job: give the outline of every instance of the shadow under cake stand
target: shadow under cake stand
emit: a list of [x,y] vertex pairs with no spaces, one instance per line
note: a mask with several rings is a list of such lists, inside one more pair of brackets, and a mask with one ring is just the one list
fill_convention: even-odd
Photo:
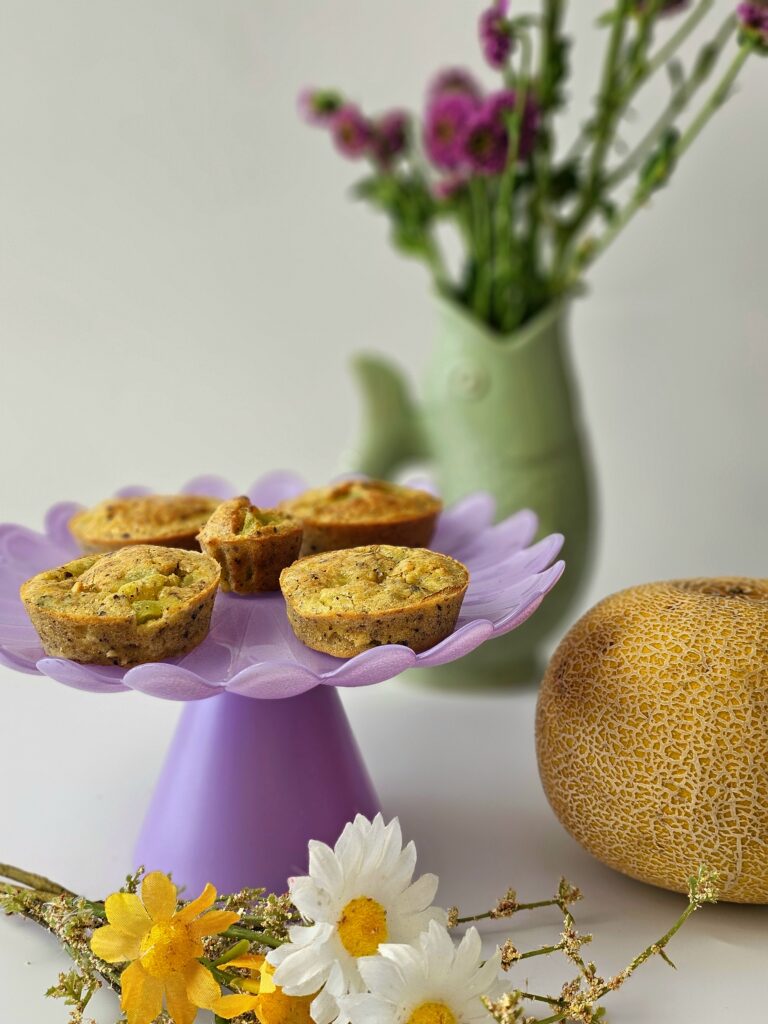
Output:
[[[487,640],[516,628],[532,614],[561,575],[565,564],[553,561],[562,546],[562,536],[553,534],[532,545],[537,526],[535,514],[525,510],[493,526],[494,505],[490,495],[477,493],[462,500],[443,512],[431,546],[467,564],[471,580],[454,633],[433,648],[418,655],[405,646],[385,645],[344,660],[316,652],[295,639],[279,592],[246,597],[218,592],[208,638],[184,658],[129,668],[87,665],[45,655],[18,595],[20,583],[39,572],[64,563],[80,554],[67,526],[78,505],[63,502],[49,509],[43,534],[15,524],[0,525],[0,662],[19,671],[44,675],[69,686],[99,694],[138,690],[153,697],[185,703],[135,850],[136,864],[172,872],[176,881],[197,892],[210,880],[222,892],[258,885],[279,893],[285,889],[287,876],[307,870],[307,841],[313,837],[331,843],[358,811],[370,817],[379,809],[378,800],[336,689],[381,683],[411,668],[435,667],[462,657]],[[247,492],[255,504],[267,508],[306,489],[303,481],[293,474],[275,473],[261,479]],[[190,481],[182,491],[228,498],[237,492],[224,480],[207,476]],[[149,493],[147,488],[131,487],[119,495]]]

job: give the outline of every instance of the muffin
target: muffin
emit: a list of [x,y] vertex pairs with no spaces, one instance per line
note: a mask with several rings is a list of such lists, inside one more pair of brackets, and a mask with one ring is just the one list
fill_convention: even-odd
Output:
[[308,491],[297,497],[283,502],[278,507],[302,520],[304,531],[302,555],[372,544],[386,544],[423,548],[431,539],[443,503],[427,492],[383,481],[369,480],[354,480]]
[[310,648],[339,657],[350,657],[382,644],[402,644],[418,653],[434,646],[453,631],[469,581],[469,573],[464,565],[448,556],[421,548],[383,545],[370,545],[351,549],[323,553],[305,558],[282,570],[280,581],[290,623],[297,637]]
[[206,555],[181,549],[136,544],[111,553],[87,555],[62,566],[41,573],[21,585],[21,598],[48,655],[93,664],[133,665],[187,654],[207,636],[220,573],[219,565]]
[[287,513],[274,509],[261,509],[253,505],[247,497],[243,496],[221,503],[198,536],[202,550],[217,561],[221,568],[221,589],[241,594],[278,590],[280,572],[297,559],[302,544],[302,527],[299,521]]
[[69,522],[70,531],[85,552],[112,551],[132,544],[147,544],[198,550],[197,534],[220,503],[220,499],[202,496],[180,494],[176,495],[149,495],[109,499],[89,509],[77,513]]

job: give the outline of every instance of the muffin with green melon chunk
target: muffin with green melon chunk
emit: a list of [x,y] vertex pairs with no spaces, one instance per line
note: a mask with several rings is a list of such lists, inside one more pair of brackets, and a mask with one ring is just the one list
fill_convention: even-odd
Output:
[[282,502],[278,507],[302,520],[304,531],[302,555],[374,544],[386,544],[398,546],[423,547],[430,543],[442,506],[441,501],[426,491],[385,481],[363,479],[346,481],[329,486],[310,490],[294,498]]
[[221,570],[215,560],[197,552],[154,545],[133,545],[109,553],[88,555],[36,575],[21,586],[21,598],[47,655],[92,664],[128,666],[180,656],[194,649],[207,635]]
[[278,590],[280,572],[298,558],[303,534],[301,522],[288,513],[275,509],[262,509],[253,505],[245,495],[221,503],[199,534],[198,539],[203,551],[218,562],[221,568],[221,586],[223,590],[244,594]]
[[182,494],[172,495],[152,494],[108,499],[91,508],[76,513],[69,522],[70,531],[84,551],[110,551],[134,544],[146,544],[198,550],[197,534],[222,500],[206,496]]
[[384,545],[370,545],[351,549],[322,553],[301,559],[282,572],[280,582],[290,623],[297,637],[310,648],[339,657],[350,657],[380,645],[398,643],[418,652],[430,649],[453,631],[469,581],[469,572],[463,564],[446,555],[420,548]]

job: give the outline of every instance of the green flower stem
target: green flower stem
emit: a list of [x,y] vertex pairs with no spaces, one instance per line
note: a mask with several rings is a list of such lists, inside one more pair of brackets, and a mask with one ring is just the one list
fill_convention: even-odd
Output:
[[232,938],[243,939],[247,939],[251,942],[275,948],[279,947],[285,941],[267,932],[252,930],[233,925],[222,934]]
[[215,966],[219,967],[240,956],[249,952],[250,946],[249,940],[245,939],[241,939],[230,947],[213,962]]
[[199,960],[212,974],[216,981],[229,988],[233,988],[236,984],[237,976],[221,970],[218,966],[218,961],[213,961],[207,958],[203,957]]
[[520,72],[516,84],[516,99],[514,111],[510,114],[507,125],[509,144],[505,169],[502,175],[496,201],[493,229],[495,237],[496,264],[493,271],[493,282],[495,293],[497,318],[502,330],[508,331],[515,327],[515,312],[510,303],[510,293],[515,277],[515,263],[519,264],[520,254],[515,242],[513,208],[518,160],[533,54],[532,45],[527,33],[520,33],[519,38],[521,55]]
[[678,144],[675,148],[675,159],[682,157],[714,115],[727,99],[734,83],[747,60],[755,48],[754,40],[746,40],[739,48],[734,58],[720,82],[687,130],[680,139]]
[[617,86],[620,75],[621,57],[629,9],[631,0],[618,0],[617,6],[603,68],[598,99],[598,114],[595,129],[595,141],[590,158],[584,205],[592,202],[598,185],[601,167],[612,138],[612,130],[619,113],[617,101]]
[[668,40],[648,62],[642,80],[644,82],[653,76],[657,71],[668,63],[682,45],[714,6],[714,0],[702,0],[683,21],[681,25]]
[[[741,45],[722,79],[689,127],[673,148],[670,163],[675,164],[694,142],[729,95],[730,90],[744,65],[754,49],[754,43],[750,39]],[[578,279],[584,269],[593,264],[598,257],[604,253],[641,208],[646,204],[654,190],[654,184],[646,182],[641,182],[630,201],[617,215],[613,223],[597,242],[589,248],[588,252],[572,269],[572,282]]]
[[539,101],[542,109],[549,110],[556,102],[556,90],[557,82],[553,81],[550,73],[553,63],[554,55],[560,44],[561,29],[565,6],[564,0],[546,0],[544,9],[541,41],[539,82],[540,86]]
[[563,943],[560,943],[552,945],[533,949],[519,954],[518,960],[523,960],[537,956],[546,955],[559,951],[563,949]]
[[520,994],[521,998],[528,1000],[546,1003],[552,1006],[561,1006],[565,1005],[564,1000],[555,997],[538,994],[520,990]]
[[711,75],[723,50],[734,34],[736,26],[734,15],[729,15],[709,47],[711,58],[701,72],[694,71],[690,78],[674,91],[667,106],[660,116],[634,149],[625,159],[606,179],[606,191],[610,190],[639,168],[677,118],[687,107],[700,88],[704,85]]
[[45,877],[7,864],[0,864],[0,876],[22,884],[41,893],[56,895],[76,896],[73,892]]
[[500,915],[493,910],[478,914],[464,917],[458,917],[456,924],[463,924],[475,922],[487,919],[500,919],[504,917],[509,917],[518,911],[538,909],[551,906],[556,906],[560,905],[560,900],[553,898],[538,901],[523,903],[517,903],[514,910],[509,914]]
[[[641,953],[637,955],[621,973],[621,984],[629,977],[643,964],[654,955],[662,955],[666,946],[693,913],[698,909],[701,904],[695,900],[691,899],[682,914],[667,932],[659,939],[645,948]],[[540,1019],[536,1024],[556,1024],[561,1021],[570,1019],[570,1009],[566,1006],[560,1011],[548,1017]],[[618,986],[612,985],[610,978],[608,983],[600,986],[590,995],[590,1000],[593,1004],[597,1002]]]
[[493,250],[491,224],[487,187],[485,182],[478,174],[470,177],[469,186],[472,211],[472,238],[474,253],[473,309],[482,322],[488,322],[491,302],[492,268]]

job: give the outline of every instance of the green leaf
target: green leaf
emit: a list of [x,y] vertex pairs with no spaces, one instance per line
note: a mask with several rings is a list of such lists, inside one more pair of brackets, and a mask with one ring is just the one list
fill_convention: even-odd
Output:
[[675,149],[680,136],[676,129],[670,128],[665,133],[657,147],[647,160],[640,172],[640,188],[649,195],[667,184],[676,164]]
[[677,59],[673,59],[667,64],[666,68],[671,86],[676,89],[680,87],[684,82],[685,77],[684,73],[684,69],[681,61]]

